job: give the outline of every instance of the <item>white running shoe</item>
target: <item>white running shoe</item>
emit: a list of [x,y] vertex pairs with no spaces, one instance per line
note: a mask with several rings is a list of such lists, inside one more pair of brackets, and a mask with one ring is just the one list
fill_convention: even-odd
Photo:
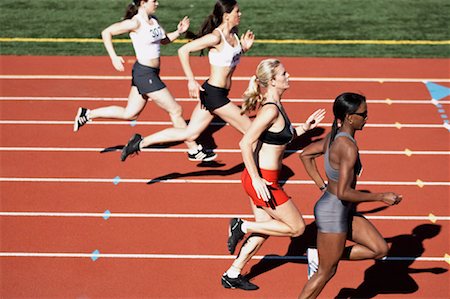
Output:
[[308,270],[308,280],[317,272],[319,264],[318,252],[316,248],[308,248],[307,250]]

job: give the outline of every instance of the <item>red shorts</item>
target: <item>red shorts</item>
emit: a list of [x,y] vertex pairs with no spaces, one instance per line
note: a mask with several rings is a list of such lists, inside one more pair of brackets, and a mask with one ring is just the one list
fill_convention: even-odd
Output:
[[244,189],[249,196],[253,201],[254,204],[259,207],[270,207],[273,209],[289,200],[290,198],[278,183],[279,170],[268,170],[260,169],[260,173],[265,180],[272,183],[272,185],[268,185],[268,187],[271,197],[267,203],[262,199],[258,198],[257,194],[252,185],[252,181],[246,168],[242,173],[241,179]]

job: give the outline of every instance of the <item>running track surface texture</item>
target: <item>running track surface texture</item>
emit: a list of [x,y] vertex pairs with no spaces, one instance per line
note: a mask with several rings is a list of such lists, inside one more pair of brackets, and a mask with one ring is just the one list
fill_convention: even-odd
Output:
[[[2,298],[296,298],[306,281],[305,249],[314,244],[313,206],[320,194],[303,169],[297,154],[306,144],[324,136],[329,131],[332,120],[332,100],[343,91],[361,92],[368,98],[369,118],[367,126],[357,136],[364,168],[358,188],[374,192],[393,191],[403,194],[404,198],[400,205],[387,207],[379,203],[364,203],[358,207],[379,230],[391,246],[388,261],[342,261],[336,275],[324,289],[321,299],[351,294],[355,297],[376,298],[449,298],[449,124],[449,59],[371,59],[281,58],[291,76],[291,87],[285,94],[284,104],[293,123],[301,123],[314,109],[327,108],[327,115],[321,127],[295,141],[287,153],[281,178],[288,193],[302,212],[307,223],[306,233],[297,239],[270,238],[244,270],[261,289],[257,291],[225,290],[220,283],[220,277],[234,259],[227,252],[226,243],[229,218],[237,215],[251,219],[249,203],[239,183],[242,162],[238,147],[241,135],[217,119],[199,139],[205,146],[216,150],[219,155],[217,163],[203,164],[188,161],[183,143],[146,149],[139,155],[121,163],[119,149],[136,131],[145,135],[170,126],[168,115],[150,102],[137,121],[98,120],[88,124],[75,134],[72,130],[74,117],[79,106],[93,108],[113,104],[124,105],[129,90],[132,58],[126,58],[126,72],[116,73],[107,57],[26,57],[2,56],[1,61],[0,120],[1,190],[0,289]],[[187,85],[176,57],[163,57],[161,74],[170,90],[180,101],[187,120],[196,102],[187,98]],[[261,57],[244,57],[236,72],[230,96],[237,103]],[[193,57],[194,73],[201,78],[208,75],[207,58]]]

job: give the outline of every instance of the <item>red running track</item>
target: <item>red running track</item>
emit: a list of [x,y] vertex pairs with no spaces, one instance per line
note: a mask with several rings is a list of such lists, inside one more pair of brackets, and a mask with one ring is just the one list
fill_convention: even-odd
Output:
[[[101,149],[123,145],[134,132],[149,134],[167,126],[168,116],[150,102],[136,124],[98,121],[89,124],[77,133],[72,133],[72,121],[78,106],[99,107],[114,103],[124,106],[130,80],[103,76],[129,76],[132,62],[129,58],[125,73],[116,73],[106,57],[24,57],[2,56],[0,103],[1,179],[1,298],[296,298],[306,280],[306,266],[301,259],[279,260],[270,258],[282,256],[302,256],[314,238],[312,210],[319,193],[309,180],[295,152],[326,133],[332,120],[331,101],[339,93],[345,91],[363,92],[369,100],[369,124],[357,137],[364,166],[359,188],[376,192],[392,190],[403,194],[405,199],[400,205],[382,209],[380,204],[363,204],[359,207],[387,239],[391,246],[390,257],[410,257],[406,261],[391,261],[381,264],[373,261],[341,262],[338,272],[322,293],[322,298],[334,298],[339,294],[383,298],[446,298],[450,296],[448,266],[443,257],[449,252],[449,132],[442,124],[442,113],[431,103],[425,79],[449,88],[448,59],[375,59],[281,58],[294,80],[287,94],[285,106],[293,122],[302,122],[311,111],[323,107],[329,110],[322,129],[294,143],[285,159],[282,179],[287,181],[285,188],[305,216],[308,227],[305,234],[292,242],[287,238],[270,238],[257,255],[262,259],[253,259],[245,270],[261,288],[255,292],[224,290],[220,284],[220,277],[232,261],[225,247],[228,218],[232,215],[250,216],[250,207],[239,183],[242,161],[236,146],[241,136],[230,126],[212,125],[202,140],[216,149],[220,156],[216,167],[187,162],[183,143],[154,152],[148,150],[122,164],[117,151],[100,154]],[[183,76],[176,57],[163,57],[162,73],[171,91],[177,98],[187,98],[186,82],[169,76]],[[244,57],[235,77],[250,77],[261,57]],[[67,257],[5,256],[6,253],[67,253]],[[234,81],[230,97],[238,99],[245,88],[247,80]],[[195,58],[195,74],[207,76],[207,62],[202,58]],[[43,75],[60,76],[99,76],[91,79],[42,78]],[[181,101],[187,119],[195,103],[191,101]],[[112,255],[92,260],[94,250]],[[449,96],[438,101],[447,113]],[[440,217],[435,224],[430,221],[429,213]],[[357,292],[355,288],[371,290],[373,294]],[[106,220],[102,218],[107,210],[113,215]],[[117,185],[112,182],[117,175],[121,179]],[[25,75],[39,75],[41,78],[26,78]],[[299,103],[293,99],[308,100]]]

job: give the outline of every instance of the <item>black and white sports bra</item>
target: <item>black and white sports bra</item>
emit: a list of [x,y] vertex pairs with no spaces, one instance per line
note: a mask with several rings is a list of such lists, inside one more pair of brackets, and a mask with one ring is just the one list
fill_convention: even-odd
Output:
[[296,136],[295,131],[290,121],[285,113],[276,103],[269,102],[262,105],[272,104],[276,106],[284,118],[285,124],[284,128],[279,132],[272,132],[267,129],[263,132],[259,138],[260,141],[264,143],[276,145],[285,145],[291,142]]

